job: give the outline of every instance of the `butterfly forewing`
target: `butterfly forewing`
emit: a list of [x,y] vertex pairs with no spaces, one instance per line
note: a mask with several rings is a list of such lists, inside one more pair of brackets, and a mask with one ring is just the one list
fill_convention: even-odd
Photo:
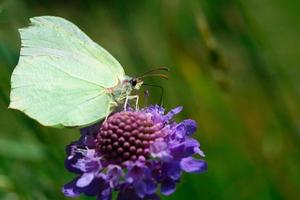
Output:
[[61,18],[48,16],[44,17],[31,18],[32,26],[20,30],[22,42],[21,55],[17,66],[13,73],[11,83],[12,81],[11,102],[10,107],[21,110],[44,125],[57,127],[68,126],[82,126],[90,124],[105,117],[110,111],[110,104],[113,100],[111,95],[105,92],[105,88],[110,88],[115,86],[123,79],[124,73],[123,69],[116,59],[101,47],[95,43],[78,28],[73,24]]

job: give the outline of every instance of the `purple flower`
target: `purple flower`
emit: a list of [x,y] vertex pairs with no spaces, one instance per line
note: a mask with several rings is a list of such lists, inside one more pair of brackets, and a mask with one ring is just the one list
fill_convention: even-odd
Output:
[[112,114],[103,124],[99,124],[88,127],[81,130],[81,138],[67,146],[66,150],[67,154],[65,165],[68,170],[79,175],[74,179],[63,187],[63,193],[67,196],[72,197],[76,197],[83,193],[89,196],[97,196],[97,200],[108,200],[112,199],[112,191],[119,191],[117,200],[155,200],[160,199],[157,194],[159,188],[162,195],[171,195],[176,189],[176,184],[179,182],[182,172],[195,173],[199,173],[204,172],[207,168],[206,162],[194,157],[205,157],[200,148],[199,142],[191,137],[196,130],[196,125],[195,121],[189,119],[178,123],[172,120],[173,116],[179,113],[183,107],[176,108],[165,114],[164,108],[157,106],[152,106],[136,111],[132,110],[119,112]]

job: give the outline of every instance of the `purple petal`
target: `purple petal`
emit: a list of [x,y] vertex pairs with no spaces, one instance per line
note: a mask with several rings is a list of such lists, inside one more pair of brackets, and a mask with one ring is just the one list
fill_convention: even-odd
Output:
[[109,186],[105,181],[104,179],[100,178],[94,178],[92,182],[87,186],[82,188],[77,187],[76,184],[80,177],[78,177],[63,187],[62,192],[66,195],[64,196],[72,197],[76,197],[80,195],[80,193],[84,193],[86,195],[91,196],[95,196],[100,193],[106,190]]
[[184,132],[186,133],[183,133],[187,136],[191,136],[191,135],[196,132],[197,126],[196,122],[194,120],[188,119],[183,121],[179,124],[180,125],[177,127],[182,127],[180,128],[184,127]]
[[[80,170],[81,172],[86,173],[99,171],[102,167],[101,163],[100,163],[97,158],[97,154],[94,150],[88,149],[90,150],[82,150],[81,155],[82,153],[82,158],[78,159],[75,159],[78,161],[71,166],[74,168],[76,168]],[[72,161],[72,158],[71,159]]]
[[191,173],[199,173],[203,172],[207,170],[207,163],[205,161],[197,159],[191,158],[193,157],[189,157],[187,158],[183,158],[180,163],[181,168],[186,172]]
[[135,187],[135,191],[138,196],[142,199],[143,199],[146,193],[146,184],[142,181],[138,181],[140,182],[134,183]]
[[78,146],[82,146],[83,145],[81,141],[75,141],[77,142],[73,142],[69,145],[67,145],[66,150],[66,154],[68,155],[66,159],[65,160],[65,167],[70,171],[74,173],[81,174],[83,171],[76,166],[76,164],[78,161],[79,160],[85,157],[86,156],[82,153],[82,149]]
[[153,105],[155,106],[149,106],[147,109],[147,111],[153,113],[154,114],[158,114],[163,115],[165,111],[164,108],[158,105]]
[[140,181],[143,177],[144,173],[144,168],[138,165],[133,165],[129,170],[128,168],[127,178],[126,176],[126,181],[129,183],[136,182]]
[[78,178],[77,178],[73,180],[69,183],[63,186],[65,187],[62,188],[62,192],[63,192],[65,196],[70,197],[77,197],[79,196],[81,192],[79,188],[76,185],[76,181],[77,183]]
[[147,195],[150,195],[155,193],[157,189],[157,184],[153,181],[154,180],[148,179],[144,181],[146,186],[145,191]]
[[65,196],[70,197],[76,197],[80,196],[80,192],[77,191],[72,188],[63,188],[62,192],[63,192]]
[[194,152],[202,157],[205,157],[205,155],[203,151],[198,147],[195,147],[194,150]]
[[121,176],[123,171],[122,172],[122,168],[120,166],[116,165],[110,165],[106,168],[108,169],[108,174],[110,177]]
[[157,141],[159,142],[154,142],[150,147],[151,156],[155,158],[159,158],[163,160],[168,160],[172,159],[172,158],[169,153],[168,151],[168,147],[167,143],[162,141]]
[[188,156],[192,155],[196,153],[195,149],[199,147],[200,145],[198,141],[194,139],[190,138],[188,140],[187,138],[185,142],[184,143],[185,147],[185,151],[183,152],[184,156]]
[[178,161],[174,161],[172,162],[164,163],[162,167],[162,173],[167,175],[167,176],[173,180],[178,180],[180,178],[181,174],[181,170],[180,163]]
[[92,161],[86,162],[85,167],[85,171],[88,172],[94,172],[99,170],[100,169],[100,165],[98,161],[94,160],[90,160]]
[[81,191],[85,192],[83,193],[89,196],[96,196],[98,194],[102,193],[108,189],[110,189],[109,185],[108,184],[104,179],[100,178],[96,177],[98,178],[94,178],[92,181],[87,187],[81,189],[83,190]]
[[102,191],[97,197],[97,200],[111,200],[112,198],[112,192],[111,188],[107,187],[109,188],[107,188],[103,190]]
[[165,179],[161,184],[161,193],[165,195],[170,195],[175,192],[176,188],[176,184],[175,181],[174,181],[170,179]]
[[154,144],[150,146],[151,153],[156,154],[157,154],[163,151],[167,150],[168,146],[167,143],[160,141],[154,143],[152,143]]
[[158,182],[159,182],[163,179],[165,178],[166,174],[164,173],[163,175],[161,168],[160,170],[159,166],[158,164],[158,168],[153,168],[152,173],[152,177]]
[[184,107],[181,106],[177,107],[169,111],[165,116],[166,121],[168,121],[175,115],[181,112],[183,108]]
[[76,164],[78,160],[79,159],[83,156],[82,155],[78,153],[75,155],[71,157],[73,158],[67,159],[69,158],[65,159],[65,163],[64,163],[67,170],[69,170],[69,171],[77,174],[81,174],[82,172],[82,170],[81,170],[76,167]]
[[171,155],[175,158],[181,158],[183,153],[185,149],[185,145],[184,143],[180,143],[180,144],[175,145],[170,148]]
[[94,178],[94,173],[84,173],[78,180],[77,179],[76,186],[82,188],[87,186],[91,183]]
[[114,165],[110,165],[108,166],[107,175],[107,179],[109,182],[111,187],[114,188],[118,185],[119,181],[119,179],[123,174],[122,168],[120,166]]
[[197,140],[190,138],[188,139],[187,139],[183,142],[179,144],[175,145],[170,148],[171,155],[175,158],[179,159],[190,156],[195,155],[193,154],[197,153],[197,149],[199,146],[200,145]]
[[174,132],[173,137],[172,139],[176,141],[181,142],[186,136],[186,130],[184,125],[180,123],[180,124],[177,125],[175,133]]

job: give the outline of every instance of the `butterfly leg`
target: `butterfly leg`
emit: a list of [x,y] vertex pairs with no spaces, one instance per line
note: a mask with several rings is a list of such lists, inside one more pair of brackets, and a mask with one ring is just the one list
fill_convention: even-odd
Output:
[[136,96],[132,96],[136,99],[136,103],[135,108],[137,110],[139,110],[139,105],[138,104],[139,100],[139,96],[138,95],[134,95]]
[[126,96],[126,98],[124,104],[124,110],[126,113],[128,101],[130,96]]
[[127,107],[128,101],[129,100],[135,99],[136,100],[135,105],[135,109],[138,110],[139,108],[138,104],[139,100],[139,96],[138,95],[135,95],[131,96],[127,96],[125,100],[124,106],[124,110],[125,112]]
[[111,108],[116,107],[118,104],[116,102],[112,101],[111,103],[110,101],[108,108],[107,106],[106,116],[104,122],[106,122],[111,112]]
[[108,111],[106,112],[106,116],[104,122],[103,122],[104,124],[107,120],[109,115],[109,108],[108,106]]

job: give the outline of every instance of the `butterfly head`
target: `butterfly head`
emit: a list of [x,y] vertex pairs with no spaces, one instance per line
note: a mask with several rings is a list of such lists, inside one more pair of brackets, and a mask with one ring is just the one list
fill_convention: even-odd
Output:
[[129,82],[132,88],[136,90],[139,90],[142,85],[143,85],[143,81],[141,79],[137,78],[133,78],[129,80]]

